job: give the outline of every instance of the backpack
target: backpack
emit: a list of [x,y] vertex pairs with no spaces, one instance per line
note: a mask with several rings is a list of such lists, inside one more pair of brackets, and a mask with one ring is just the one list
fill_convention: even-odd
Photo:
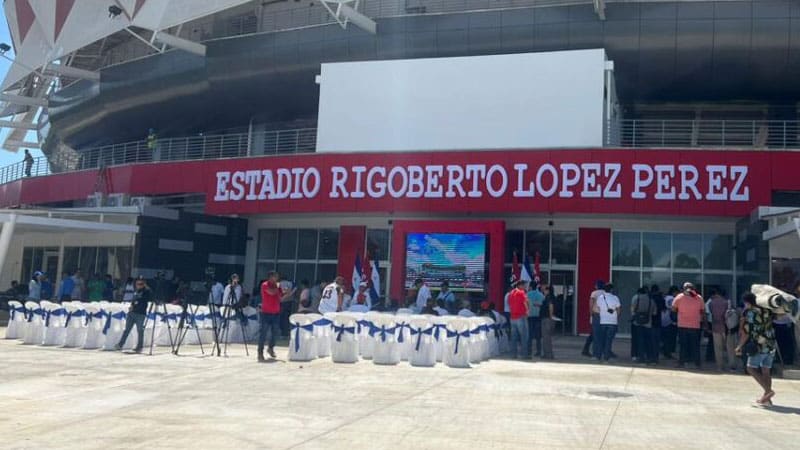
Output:
[[[645,326],[651,323],[651,317],[650,313],[651,305],[651,300],[649,296],[645,297],[641,296],[637,296],[637,302],[636,311],[634,315],[633,320],[634,324],[640,326]],[[647,307],[643,312],[641,309],[643,297],[647,299]]]
[[738,310],[734,308],[731,302],[729,300],[728,304],[728,308],[724,314],[724,321],[726,326],[728,330],[734,330],[739,327],[740,319],[740,315]]

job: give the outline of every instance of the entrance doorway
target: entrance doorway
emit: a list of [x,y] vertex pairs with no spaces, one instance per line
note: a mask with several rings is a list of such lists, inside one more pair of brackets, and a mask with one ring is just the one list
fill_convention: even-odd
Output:
[[574,270],[552,270],[549,275],[551,288],[551,291],[555,298],[554,310],[555,316],[561,320],[555,323],[555,333],[563,335],[575,335],[576,329],[575,278],[575,274]]
[[43,265],[41,270],[46,274],[51,283],[54,283],[57,278],[59,274],[58,271],[59,255],[58,251],[49,250],[45,250],[43,257]]

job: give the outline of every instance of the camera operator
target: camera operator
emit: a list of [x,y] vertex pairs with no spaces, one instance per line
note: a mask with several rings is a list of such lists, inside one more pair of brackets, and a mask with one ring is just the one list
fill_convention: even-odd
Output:
[[147,312],[148,303],[153,300],[153,295],[151,290],[147,285],[143,277],[139,276],[135,282],[135,290],[129,311],[126,318],[126,326],[119,342],[115,347],[116,350],[121,350],[125,343],[133,326],[136,325],[137,335],[137,344],[135,348],[135,353],[140,353],[143,347],[144,333],[144,324]]
[[222,304],[233,307],[238,307],[238,304],[242,297],[242,288],[240,284],[239,285],[240,280],[238,274],[235,273],[231,275],[229,283],[224,289],[222,299]]

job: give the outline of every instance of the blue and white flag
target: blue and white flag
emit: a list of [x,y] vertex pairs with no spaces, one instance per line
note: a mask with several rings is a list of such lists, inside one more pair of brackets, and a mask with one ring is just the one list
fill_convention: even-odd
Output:
[[354,299],[357,294],[359,286],[363,279],[363,275],[362,266],[360,255],[357,254],[352,275],[352,281],[351,279],[352,285],[353,295]]
[[371,280],[369,293],[372,301],[373,306],[379,301],[380,297],[380,276],[379,269],[378,260],[373,258],[372,260],[368,262],[371,266],[370,274]]
[[529,255],[526,255],[520,271],[520,279],[524,281],[530,282],[533,281],[530,259]]

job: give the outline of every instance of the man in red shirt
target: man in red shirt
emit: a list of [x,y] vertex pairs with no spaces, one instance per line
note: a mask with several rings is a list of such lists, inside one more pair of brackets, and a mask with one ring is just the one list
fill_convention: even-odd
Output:
[[261,288],[261,296],[262,302],[260,316],[260,327],[258,347],[258,362],[264,362],[265,360],[263,353],[265,341],[269,332],[268,353],[271,358],[276,358],[274,350],[276,337],[280,334],[280,318],[281,302],[289,297],[294,293],[294,289],[286,293],[279,285],[280,277],[276,271],[269,272],[267,280],[262,283]]
[[511,332],[511,355],[513,359],[518,357],[517,351],[518,345],[520,348],[519,358],[527,358],[529,355],[528,320],[529,304],[527,294],[527,282],[523,280],[517,280],[512,277],[512,284],[516,286],[509,295],[509,301]]
[[702,297],[697,293],[693,284],[687,281],[683,286],[683,293],[679,294],[673,301],[672,308],[677,314],[678,337],[680,346],[679,361],[678,366],[683,367],[686,362],[693,362],[698,369],[701,365],[700,350],[701,326],[704,320],[705,306]]

